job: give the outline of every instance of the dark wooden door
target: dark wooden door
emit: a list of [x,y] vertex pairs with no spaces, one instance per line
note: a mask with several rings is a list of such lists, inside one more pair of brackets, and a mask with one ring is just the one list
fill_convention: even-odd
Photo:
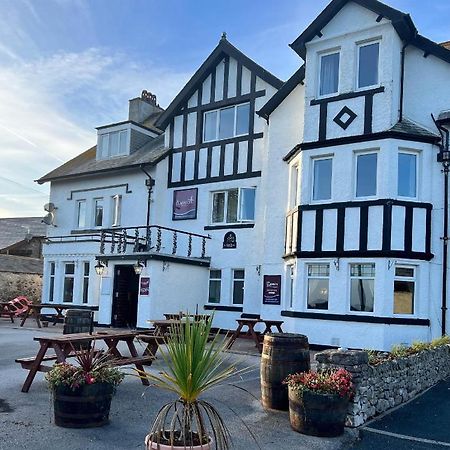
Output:
[[113,327],[124,328],[135,328],[137,321],[138,299],[139,277],[134,271],[133,266],[124,265],[115,266],[114,275],[114,285],[111,323]]

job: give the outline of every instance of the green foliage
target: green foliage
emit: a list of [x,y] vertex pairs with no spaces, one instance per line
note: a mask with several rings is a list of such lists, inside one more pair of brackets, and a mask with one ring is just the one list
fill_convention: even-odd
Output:
[[438,338],[436,338],[431,341],[431,347],[434,348],[441,346],[448,345],[450,344],[450,336],[446,335],[443,336]]
[[411,354],[410,347],[400,344],[393,346],[390,353],[391,358],[394,359],[405,357],[410,355]]

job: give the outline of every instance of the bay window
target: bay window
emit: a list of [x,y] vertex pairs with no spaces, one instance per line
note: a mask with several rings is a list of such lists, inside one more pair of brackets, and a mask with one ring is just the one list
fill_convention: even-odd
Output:
[[255,200],[256,188],[237,188],[224,191],[214,192],[212,194],[212,203],[211,224],[233,223],[253,222],[255,218]]
[[63,302],[73,302],[74,288],[75,264],[72,262],[64,264],[64,270],[63,293]]
[[415,267],[401,266],[395,266],[394,293],[394,301],[393,310],[394,314],[414,314],[415,281]]
[[398,195],[403,197],[407,197],[414,198],[417,196],[417,155],[413,153],[403,152],[399,152],[398,157]]
[[328,309],[329,287],[329,282],[330,266],[328,263],[324,264],[320,263],[321,264],[307,264],[307,271],[308,281],[307,286],[308,290],[307,295],[307,309],[319,309],[326,310]]
[[320,57],[320,66],[319,89],[319,94],[320,96],[333,94],[338,92],[339,78],[339,69],[340,53],[338,52],[322,55]]
[[377,153],[372,153],[357,154],[356,158],[356,197],[362,197],[375,196],[377,192]]
[[250,103],[239,104],[212,111],[208,111],[204,113],[203,137],[203,141],[206,142],[230,138],[247,134],[249,133]]
[[379,61],[379,42],[374,43],[369,43],[360,45],[358,55],[358,88],[373,86],[377,85],[379,82],[379,71],[378,67]]
[[374,292],[375,270],[375,263],[366,263],[362,264],[350,264],[350,311],[367,312],[374,312]]

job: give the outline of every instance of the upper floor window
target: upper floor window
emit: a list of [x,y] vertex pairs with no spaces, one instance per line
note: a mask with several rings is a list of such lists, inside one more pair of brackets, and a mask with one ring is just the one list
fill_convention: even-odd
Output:
[[211,221],[213,224],[228,223],[251,222],[255,220],[255,200],[256,188],[237,188],[225,191],[213,192],[212,197],[212,210]]
[[332,94],[338,92],[339,78],[339,69],[340,53],[338,52],[327,54],[320,56],[320,68],[319,91],[320,96]]
[[127,130],[122,130],[103,134],[99,136],[100,156],[101,158],[105,158],[124,155],[128,154],[127,142],[128,132]]
[[99,198],[94,200],[94,226],[97,227],[101,227],[103,224],[103,199]]
[[374,43],[364,44],[359,46],[358,65],[358,88],[373,86],[378,84],[379,82],[378,66],[379,62],[379,42]]
[[85,228],[86,226],[86,201],[84,200],[78,200],[76,204],[76,222],[77,228]]
[[112,226],[120,226],[121,218],[121,212],[122,196],[120,195],[114,195],[112,198]]
[[313,196],[312,194],[313,200],[327,200],[331,199],[332,175],[332,158],[321,158],[319,159],[313,159]]
[[205,142],[230,138],[232,137],[244,135],[249,133],[250,103],[243,103],[245,104],[236,105],[212,111],[208,111],[204,113],[203,141]]
[[415,198],[417,195],[417,155],[413,153],[399,152],[398,157],[398,195],[404,197],[408,197]]
[[356,197],[364,197],[375,196],[377,192],[377,153],[367,153],[363,154],[358,154],[356,158]]
[[375,270],[375,263],[366,263],[364,264],[351,264],[350,267],[351,290],[350,295],[350,307],[351,311],[368,312],[374,312],[374,292]]

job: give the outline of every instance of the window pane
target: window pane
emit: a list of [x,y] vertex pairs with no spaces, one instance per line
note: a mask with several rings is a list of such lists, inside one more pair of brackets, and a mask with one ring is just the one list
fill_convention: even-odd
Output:
[[402,267],[396,267],[395,270],[395,276],[398,277],[406,277],[413,278],[414,276],[414,268]]
[[72,277],[65,277],[64,280],[63,301],[64,302],[72,302],[73,300],[73,296],[74,278]]
[[55,280],[53,276],[51,277],[50,277],[49,294],[49,300],[51,303],[54,299],[54,284]]
[[332,159],[330,158],[328,159],[314,160],[314,175],[313,198],[315,200],[324,200],[331,199],[331,193],[332,171]]
[[103,222],[103,205],[102,200],[96,200],[95,203],[95,216],[94,225],[97,226],[102,226]]
[[88,292],[89,282],[89,278],[85,277],[83,280],[83,292],[82,303],[88,303]]
[[374,298],[374,279],[351,279],[351,311],[358,311],[373,312]]
[[325,95],[335,93],[338,91],[339,71],[339,53],[333,53],[335,54],[326,55],[321,57],[320,80],[320,84],[319,95]]
[[225,194],[224,192],[220,192],[218,193],[214,193],[213,196],[212,223],[223,223],[224,221],[224,212],[225,198]]
[[358,87],[372,86],[378,84],[378,70],[379,48],[379,43],[376,43],[368,45],[362,46],[359,49],[359,80]]
[[237,106],[236,131],[236,135],[241,135],[248,134],[249,132],[249,122],[250,110],[250,106],[249,103]]
[[227,199],[228,200],[227,207],[227,223],[233,223],[237,222],[238,199],[238,189],[232,189],[234,190],[229,190],[227,194],[228,194]]
[[239,280],[235,280],[233,283],[233,304],[243,304],[244,296],[244,281]]
[[112,226],[116,226],[120,225],[121,207],[121,203],[122,197],[119,195],[115,195],[113,198],[113,215]]
[[65,274],[71,274],[73,275],[75,271],[75,265],[72,263],[69,263],[65,264]]
[[371,153],[357,156],[357,177],[356,196],[358,197],[371,196],[376,195],[377,185],[377,153]]
[[84,201],[79,201],[77,205],[78,206],[77,217],[77,227],[80,228],[84,228],[86,225],[86,202]]
[[209,141],[214,140],[218,137],[216,136],[217,118],[217,111],[212,111],[214,112],[209,112],[205,113],[204,118],[204,141]]
[[103,158],[107,157],[108,155],[109,138],[109,134],[105,134],[100,136],[100,156]]
[[351,276],[354,277],[375,277],[375,264],[351,264]]
[[210,279],[221,279],[221,270],[210,270]]
[[209,285],[209,297],[208,299],[209,303],[220,303],[221,280],[210,280]]
[[119,132],[115,132],[108,134],[110,135],[109,142],[109,155],[112,156],[117,156],[119,152]]
[[406,281],[394,280],[394,314],[413,314],[414,302],[414,281]]
[[219,139],[223,139],[231,137],[234,135],[234,121],[235,107],[220,109],[219,126]]
[[328,277],[329,275],[329,264],[312,264],[308,265],[308,276]]
[[127,150],[127,131],[121,131],[119,135],[119,154],[123,155],[124,154],[128,153]]
[[242,188],[240,192],[241,196],[240,201],[240,220],[247,221],[253,221],[255,218],[255,197],[256,189],[252,188]]
[[329,279],[316,279],[312,278],[308,280],[308,309],[328,309],[328,293]]
[[56,263],[52,262],[50,264],[50,274],[53,275],[55,274],[55,264]]
[[89,276],[89,270],[90,266],[89,262],[85,262],[84,265],[84,276]]
[[416,155],[407,153],[399,153],[398,158],[398,195],[406,197],[416,197]]
[[239,280],[243,280],[245,276],[245,271],[243,270],[234,270],[234,279],[236,280],[241,279]]

